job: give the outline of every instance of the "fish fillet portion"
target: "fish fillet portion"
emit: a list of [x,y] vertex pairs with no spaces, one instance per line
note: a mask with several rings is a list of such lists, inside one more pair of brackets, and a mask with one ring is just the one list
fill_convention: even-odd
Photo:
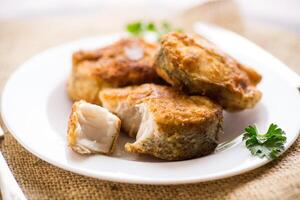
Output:
[[173,86],[182,90],[190,94],[204,95],[207,96],[219,104],[225,109],[229,111],[237,111],[254,107],[261,98],[261,92],[256,89],[256,85],[260,82],[261,76],[254,70],[240,63],[236,60],[223,52],[214,45],[201,36],[189,35],[182,33],[174,33],[176,32],[164,35],[161,41],[161,47],[154,65],[158,74],[166,81]]
[[91,104],[81,100],[73,104],[68,127],[68,143],[72,150],[80,154],[94,154],[92,153],[110,154],[113,152],[117,139],[119,135],[121,123],[120,119],[116,116],[108,111],[108,110],[97,105]]
[[117,115],[122,121],[122,128],[131,136],[136,138],[135,143],[127,143],[125,146],[126,151],[136,153],[148,154],[166,160],[182,160],[206,155],[214,151],[217,145],[217,141],[218,135],[223,133],[223,119],[222,108],[214,103],[206,97],[196,96],[188,96],[179,91],[171,87],[152,84],[144,84],[142,85],[123,88],[105,89],[100,92],[100,99],[104,107]]
[[153,66],[154,61],[158,48],[157,44],[147,42],[142,39],[134,38],[124,38],[106,47],[94,50],[74,52],[72,60],[72,70],[68,80],[67,90],[69,95],[73,101],[82,100],[92,103],[99,104],[98,93],[102,88],[113,87],[119,87],[131,85],[136,85],[144,83],[157,81],[159,78]]

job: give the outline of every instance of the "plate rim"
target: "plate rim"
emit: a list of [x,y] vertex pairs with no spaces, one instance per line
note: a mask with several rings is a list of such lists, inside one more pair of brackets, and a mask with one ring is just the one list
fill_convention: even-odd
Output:
[[[225,178],[233,176],[247,172],[262,166],[271,161],[265,158],[261,160],[257,163],[252,165],[247,166],[241,169],[239,167],[217,173],[209,174],[211,175],[206,176],[187,178],[177,178],[173,180],[168,178],[167,179],[149,178],[149,179],[137,177],[132,177],[132,176],[125,178],[122,175],[121,177],[115,176],[111,176],[111,174],[105,174],[100,171],[96,174],[90,171],[86,171],[75,168],[70,168],[50,158],[46,157],[32,149],[22,141],[14,131],[10,124],[7,120],[6,112],[2,112],[5,110],[4,105],[4,100],[8,89],[13,77],[17,75],[23,69],[26,64],[31,62],[32,60],[50,50],[56,49],[66,45],[70,45],[79,42],[83,40],[96,38],[103,37],[107,37],[119,35],[123,35],[118,33],[119,34],[114,34],[102,35],[94,37],[88,37],[81,39],[62,44],[46,49],[43,51],[34,55],[14,70],[4,85],[1,96],[1,116],[4,124],[13,137],[18,141],[18,143],[28,151],[39,158],[55,166],[67,171],[86,176],[99,179],[118,182],[124,183],[139,184],[169,185],[181,184],[201,182],[216,180]],[[269,55],[275,60],[284,66],[281,70],[289,70],[286,65],[270,54],[261,48],[257,47]],[[299,136],[300,132],[293,137],[283,153],[293,144]],[[297,89],[289,82],[285,76],[282,76],[287,83],[288,84],[297,91]],[[226,29],[220,28],[221,30],[227,31]],[[244,40],[249,41],[245,39],[241,36]]]

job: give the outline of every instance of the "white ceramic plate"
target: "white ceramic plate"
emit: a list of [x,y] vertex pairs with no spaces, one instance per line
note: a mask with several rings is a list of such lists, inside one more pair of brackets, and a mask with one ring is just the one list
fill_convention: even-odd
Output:
[[[79,49],[93,49],[110,43],[118,39],[121,35],[113,35],[86,39],[53,48],[35,56],[24,64],[12,75],[3,92],[2,99],[2,117],[9,130],[20,143],[29,151],[40,158],[58,167],[83,175],[112,181],[148,184],[173,184],[197,182],[218,179],[242,173],[258,167],[268,162],[266,159],[261,159],[251,156],[249,151],[245,147],[240,137],[224,145],[218,147],[215,153],[205,157],[185,161],[171,162],[166,162],[144,156],[132,155],[123,152],[123,143],[129,140],[125,135],[119,141],[116,153],[111,157],[102,155],[86,156],[81,156],[74,153],[67,147],[66,138],[67,121],[70,112],[71,102],[66,95],[66,80],[70,71],[72,52]],[[285,76],[274,69],[286,70],[283,64],[257,47],[249,45],[246,41],[239,38],[238,42],[227,32],[221,29],[213,29],[206,25],[206,34],[211,31],[210,35],[215,37],[209,38],[243,62],[257,69],[264,76],[259,88],[263,93],[262,101],[254,109],[232,114],[225,113],[225,134],[221,141],[229,141],[238,136],[247,125],[256,123],[261,130],[265,130],[273,121],[286,131],[287,137],[286,149],[290,146],[298,136],[299,128],[300,97],[297,90],[290,84]],[[199,31],[203,29],[198,27]]]

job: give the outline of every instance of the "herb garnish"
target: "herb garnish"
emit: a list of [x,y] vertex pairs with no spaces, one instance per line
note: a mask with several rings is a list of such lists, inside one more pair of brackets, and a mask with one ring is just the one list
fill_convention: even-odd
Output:
[[275,124],[272,123],[269,127],[267,133],[263,134],[259,134],[259,132],[256,126],[255,125],[251,125],[246,128],[245,129],[245,133],[243,134],[243,138],[246,142],[246,146],[251,152],[251,154],[257,156],[261,158],[266,157],[269,159],[272,159],[277,158],[284,149],[284,144],[286,140],[285,132]]
[[131,23],[127,24],[126,28],[127,32],[136,37],[142,37],[146,35],[144,34],[151,33],[152,33],[156,35],[157,40],[159,40],[163,34],[165,34],[172,31],[182,32],[182,30],[177,28],[173,28],[171,24],[167,22],[162,22],[162,23],[158,25],[152,22],[147,22],[138,21]]

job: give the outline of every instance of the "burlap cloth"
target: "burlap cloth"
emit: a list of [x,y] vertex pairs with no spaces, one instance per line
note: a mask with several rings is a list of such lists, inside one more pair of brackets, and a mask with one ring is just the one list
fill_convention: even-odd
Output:
[[[194,184],[171,186],[161,186],[126,184],[105,181],[89,178],[65,171],[46,163],[28,152],[8,133],[2,143],[2,151],[17,180],[28,199],[148,199],[252,199],[289,199],[293,200],[300,199],[300,139],[283,155],[278,159],[264,166],[245,174],[221,180]],[[111,23],[102,23],[106,20],[101,16],[87,16],[85,17],[67,17],[0,21],[0,89],[3,88],[4,83],[15,68],[31,56],[38,52],[51,46],[83,37],[121,30],[124,22],[121,18],[117,18]],[[231,27],[232,23],[228,27],[234,29],[260,45],[282,60],[300,74],[300,37],[293,33],[261,24],[237,22],[244,27],[242,32],[240,28]],[[218,24],[226,26],[220,21]]]

